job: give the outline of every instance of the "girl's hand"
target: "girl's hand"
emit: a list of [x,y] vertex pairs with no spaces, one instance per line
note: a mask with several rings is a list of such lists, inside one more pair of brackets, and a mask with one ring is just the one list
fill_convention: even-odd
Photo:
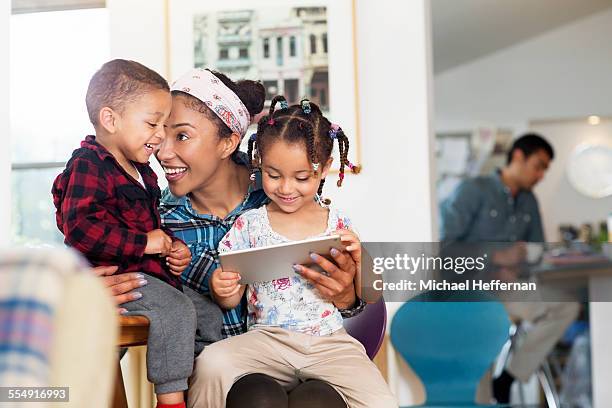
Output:
[[181,274],[189,265],[191,261],[191,253],[188,247],[183,242],[179,241],[173,241],[170,252],[166,258],[166,262],[171,272],[176,276],[180,276]]
[[244,291],[245,285],[239,285],[240,276],[237,272],[229,271],[225,271],[218,267],[212,274],[210,280],[210,287],[213,297],[218,304],[226,309],[230,309],[237,306]]

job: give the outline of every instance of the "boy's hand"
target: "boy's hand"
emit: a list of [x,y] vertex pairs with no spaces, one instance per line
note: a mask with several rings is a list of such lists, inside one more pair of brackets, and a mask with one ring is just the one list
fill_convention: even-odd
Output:
[[160,254],[160,256],[166,256],[170,253],[172,245],[172,240],[165,232],[160,229],[156,229],[147,233],[147,242],[144,254]]
[[179,241],[173,241],[171,246],[171,250],[167,257],[166,262],[170,270],[170,272],[179,277],[183,271],[187,268],[191,261],[191,253],[188,247],[183,242]]
[[217,268],[212,274],[210,280],[210,288],[215,298],[219,300],[231,297],[239,293],[241,286],[239,283],[240,275],[236,272],[228,271],[224,271],[220,268]]

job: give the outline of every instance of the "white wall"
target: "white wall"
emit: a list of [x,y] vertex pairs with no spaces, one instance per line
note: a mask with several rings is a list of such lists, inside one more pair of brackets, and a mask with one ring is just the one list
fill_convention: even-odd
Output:
[[109,10],[110,32],[111,58],[121,58],[134,60],[141,63],[167,77],[166,66],[165,8],[165,0],[106,0],[107,9]]
[[[9,96],[8,92],[2,92],[0,99],[0,135],[2,135],[3,144],[0,150],[0,193],[3,197],[0,201],[0,246],[8,245],[10,237],[11,203],[11,196],[10,192],[11,180],[11,150],[9,131]],[[0,55],[6,56],[0,59],[0,89],[9,90],[9,61],[7,57],[9,54],[9,28],[11,8],[11,2],[2,2],[0,8]]]
[[435,131],[468,130],[481,123],[490,123],[502,127],[512,127],[517,131],[525,130],[530,119],[563,118],[608,113],[612,111],[610,100],[612,89],[610,74],[612,70],[612,47],[609,42],[612,37],[612,9],[578,21],[483,58],[437,75],[435,79]]
[[595,226],[595,231],[599,231],[599,223],[606,220],[608,215],[612,210],[612,197],[596,199],[587,197],[577,192],[569,182],[566,173],[566,166],[560,163],[567,163],[570,156],[577,146],[583,144],[592,144],[605,145],[612,148],[612,121],[602,121],[600,125],[594,126],[590,125],[584,121],[553,121],[551,122],[536,122],[531,125],[531,129],[547,136],[551,142],[555,151],[555,158],[546,175],[544,181],[536,187],[535,192],[539,199],[543,215],[545,234],[548,241],[559,241],[558,225],[568,223],[577,226],[587,222]]

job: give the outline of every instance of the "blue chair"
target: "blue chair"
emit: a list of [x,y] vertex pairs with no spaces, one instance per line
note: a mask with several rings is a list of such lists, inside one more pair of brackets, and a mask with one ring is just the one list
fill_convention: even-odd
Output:
[[432,298],[431,294],[423,294],[404,304],[394,316],[391,326],[391,340],[393,345],[421,379],[425,387],[427,407],[483,407],[474,401],[478,384],[481,378],[494,361],[508,338],[510,322],[504,307],[500,302],[492,301],[467,301],[480,298],[480,294],[471,292],[463,295],[452,295],[444,300]]

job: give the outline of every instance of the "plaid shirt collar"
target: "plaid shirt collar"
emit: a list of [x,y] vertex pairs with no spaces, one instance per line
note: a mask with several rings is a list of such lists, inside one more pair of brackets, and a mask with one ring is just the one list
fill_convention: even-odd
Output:
[[[101,161],[109,160],[116,161],[116,158],[103,146],[98,142],[96,140],[95,136],[91,135],[87,135],[83,141],[81,141],[81,147],[94,151]],[[141,174],[147,169],[149,168],[149,162],[145,163],[132,162],[136,167]]]

